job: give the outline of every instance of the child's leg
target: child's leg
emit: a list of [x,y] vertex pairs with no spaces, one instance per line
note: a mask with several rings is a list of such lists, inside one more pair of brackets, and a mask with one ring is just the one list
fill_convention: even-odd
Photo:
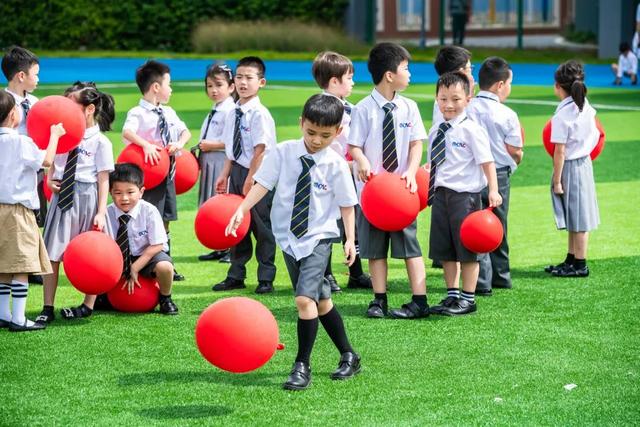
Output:
[[296,358],[296,362],[303,362],[310,365],[310,356],[316,339],[318,328],[318,307],[313,299],[303,296],[296,296],[295,300],[298,312],[297,337],[298,335],[298,352]]
[[16,274],[11,281],[11,290],[13,307],[12,308],[12,323],[19,325],[25,324],[26,320],[25,314],[28,289],[28,274]]
[[59,272],[60,262],[56,262],[52,261],[51,264],[52,269],[52,273],[47,275],[43,276],[43,290],[44,308],[51,307],[51,311],[53,311],[54,302],[59,278]]
[[459,275],[460,271],[459,268],[459,264],[455,261],[442,261],[444,277],[445,282],[448,289],[459,289]]
[[318,307],[319,319],[323,327],[340,353],[353,353],[353,349],[349,342],[344,325],[343,319],[333,304],[331,299],[320,299]]
[[588,242],[589,232],[569,232],[570,237],[573,243],[573,252],[576,260],[579,259],[586,259],[588,246]]
[[414,295],[426,295],[426,275],[424,263],[422,257],[415,257],[411,258],[407,258],[405,261],[406,269],[407,267],[408,276],[413,296]]
[[10,307],[10,300],[11,288],[9,284],[11,283],[12,275],[10,274],[0,274],[0,327],[7,327],[12,318]]
[[160,292],[161,296],[171,297],[173,278],[173,266],[170,262],[166,261],[162,261],[157,263],[153,271],[155,273],[157,282],[158,282],[160,288]]
[[371,276],[373,288],[375,294],[386,294],[387,268],[387,258],[380,258],[378,259],[369,259],[369,268]]
[[461,262],[461,272],[463,289],[462,294],[462,298],[472,302],[474,301],[474,297],[479,271],[479,262]]

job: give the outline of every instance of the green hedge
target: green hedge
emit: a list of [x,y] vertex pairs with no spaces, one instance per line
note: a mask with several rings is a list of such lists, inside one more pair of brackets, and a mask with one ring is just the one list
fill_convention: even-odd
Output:
[[0,47],[16,44],[35,49],[53,49],[162,50],[184,52],[192,50],[191,38],[192,33],[199,23],[213,19],[227,20],[276,20],[292,18],[334,26],[341,26],[344,12],[349,0],[137,0],[118,0],[114,2],[103,0],[0,0]]

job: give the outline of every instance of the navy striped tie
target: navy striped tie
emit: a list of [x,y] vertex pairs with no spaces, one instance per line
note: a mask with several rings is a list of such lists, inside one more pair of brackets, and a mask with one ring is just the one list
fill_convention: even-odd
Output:
[[119,227],[117,231],[116,242],[118,245],[123,256],[123,276],[128,279],[130,275],[131,260],[130,247],[129,249],[128,229],[127,225],[131,217],[127,214],[123,214],[118,218],[119,222]]
[[[154,108],[152,111],[158,114],[158,128],[163,146],[166,147],[171,141],[168,123],[167,124],[166,118],[162,109],[160,108]],[[170,156],[169,178],[173,179],[175,175],[175,156]]]
[[344,110],[347,115],[351,115],[352,111],[352,107],[346,103],[344,105]]
[[309,206],[311,191],[311,181],[310,170],[315,164],[314,160],[310,157],[306,156],[301,156],[302,170],[297,181],[291,220],[290,227],[291,232],[299,239],[306,234],[308,230],[308,220]]
[[28,99],[25,98],[20,104],[23,111],[23,120],[26,120],[30,109],[31,105]]
[[451,127],[450,123],[444,122],[439,125],[437,135],[431,146],[431,159],[430,174],[428,196],[428,200],[427,205],[431,206],[435,195],[435,180],[437,167],[441,165],[445,160],[446,139],[445,134]]
[[63,174],[62,181],[60,185],[60,189],[57,206],[63,213],[73,206],[75,182],[75,175],[77,163],[78,152],[78,148],[76,147],[68,153],[68,156]]
[[234,129],[233,140],[233,155],[235,160],[238,160],[242,153],[242,148],[241,125],[241,119],[244,113],[240,108],[236,108],[235,113],[236,111],[236,116]]
[[216,111],[214,107],[209,114],[207,119],[207,123],[203,134],[202,137],[202,139],[206,139],[207,138],[207,134],[211,123],[211,121]]
[[392,103],[387,103],[382,107],[385,113],[383,121],[383,129],[382,133],[383,143],[382,145],[383,149],[382,156],[384,169],[389,172],[394,172],[398,166],[398,161],[396,149],[396,144],[395,129],[393,117],[393,111],[396,105]]

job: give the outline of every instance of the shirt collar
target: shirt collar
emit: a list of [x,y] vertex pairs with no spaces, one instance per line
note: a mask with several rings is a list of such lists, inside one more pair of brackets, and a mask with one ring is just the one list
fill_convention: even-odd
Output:
[[324,157],[326,151],[329,147],[312,154],[308,152],[304,142],[304,138],[300,138],[299,143],[297,144],[293,144],[293,153],[297,159],[303,156],[308,156],[314,159],[316,163]]
[[17,135],[18,133],[17,129],[15,129],[7,127],[0,127],[0,133],[4,134],[8,134]]
[[[26,99],[26,96],[23,96],[16,93],[12,91],[7,87],[6,89],[5,87],[5,91],[11,94],[15,98],[17,103],[19,104],[21,102],[25,99]],[[25,95],[27,95],[26,92]]]
[[231,108],[231,106],[235,105],[235,100],[234,102],[233,97],[229,96],[223,102],[219,104],[216,104],[212,107],[217,110],[222,109],[225,107]]
[[572,97],[570,96],[568,96],[568,97],[561,101],[557,107],[556,109],[556,113],[558,111],[567,105],[573,102],[574,102]]
[[483,98],[488,98],[494,101],[500,102],[500,100],[498,96],[492,92],[486,91],[480,90],[476,96],[476,97]]
[[114,205],[116,209],[116,218],[119,219],[119,217],[125,214],[128,214],[131,218],[136,219],[138,216],[140,212],[141,208],[141,201],[143,200],[139,200],[135,207],[133,207],[130,211],[125,213],[121,210],[114,204]]
[[162,107],[162,105],[160,105],[156,106],[149,102],[144,99],[140,99],[139,104],[139,106],[146,110],[151,110]]
[[455,118],[449,121],[445,121],[453,127],[455,127],[467,119],[467,115],[465,110],[464,112]]
[[397,107],[398,93],[394,93],[394,98],[390,101],[386,99],[383,95],[379,93],[375,87],[372,91],[371,95],[374,100],[378,105],[381,108],[385,105],[390,102],[393,102]]
[[91,138],[100,132],[100,130],[99,125],[95,125],[89,128],[86,128],[83,138],[84,140],[89,139]]
[[243,111],[241,112],[246,113],[254,109],[258,106],[262,104],[260,102],[259,96],[257,96],[253,98],[248,102],[242,105],[240,105],[240,101],[236,101],[236,107],[238,107]]

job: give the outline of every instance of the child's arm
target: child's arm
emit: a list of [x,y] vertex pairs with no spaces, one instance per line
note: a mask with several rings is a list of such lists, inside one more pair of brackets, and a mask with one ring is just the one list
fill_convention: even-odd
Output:
[[123,289],[126,286],[129,294],[133,294],[135,286],[142,288],[138,281],[138,275],[139,271],[145,267],[151,259],[163,249],[163,244],[157,244],[155,245],[151,245],[144,249],[143,253],[140,256],[135,262],[131,264],[130,272],[130,276],[126,283],[123,285]]
[[106,215],[107,201],[109,190],[109,173],[107,170],[98,172],[97,178],[98,192],[98,209],[93,222],[94,227],[99,231],[103,231],[104,227],[106,223]]
[[343,221],[346,239],[344,246],[344,252],[346,260],[346,265],[351,266],[355,260],[356,255],[355,242],[355,211],[352,205],[349,207],[340,207],[341,215]]
[[143,149],[145,159],[145,163],[151,163],[153,166],[159,162],[160,156],[157,152],[163,149],[157,145],[150,142],[137,135],[135,132],[129,129],[123,129],[123,138],[139,146]]
[[223,151],[225,150],[225,146],[224,142],[217,140],[204,140],[204,139],[200,141],[198,145],[199,149],[203,152],[219,151]]
[[523,151],[522,147],[516,147],[509,144],[505,144],[506,149],[508,153],[512,158],[515,162],[515,163],[519,165],[522,160],[523,156]]
[[361,147],[349,145],[349,153],[354,161],[357,163],[358,169],[358,176],[359,180],[366,183],[371,173],[371,166],[369,161],[365,155]]
[[496,207],[502,205],[502,198],[499,193],[498,190],[497,176],[496,171],[495,164],[492,160],[491,162],[482,163],[481,165],[488,182],[488,187],[489,191],[488,198],[490,207]]
[[553,162],[553,176],[552,174],[553,189],[554,193],[560,195],[564,193],[562,186],[561,179],[565,158],[565,144],[555,144]]
[[231,171],[232,163],[231,159],[225,158],[225,160],[222,171],[220,173],[215,183],[215,187],[216,193],[221,194],[227,192],[227,182]]
[[242,222],[247,212],[252,208],[270,191],[260,183],[256,183],[247,194],[246,196],[230,220],[225,230],[225,236],[231,235],[236,236],[236,231]]
[[180,136],[177,142],[170,142],[167,147],[168,154],[172,155],[173,154],[184,147],[191,137],[191,132],[187,129],[185,129],[180,135]]
[[411,193],[415,193],[417,190],[417,184],[415,179],[415,175],[419,167],[422,156],[422,146],[423,148],[422,140],[415,140],[410,142],[409,155],[408,159],[409,163],[407,171],[403,174],[401,178],[407,181],[406,187],[409,188]]
[[53,163],[54,158],[56,153],[59,140],[60,137],[66,134],[66,131],[61,123],[51,126],[49,143],[46,150],[44,159],[42,163],[42,167],[50,167]]
[[262,162],[265,152],[266,148],[265,144],[259,144],[254,147],[254,154],[250,164],[248,174],[243,186],[243,193],[246,197],[253,185],[253,176],[260,166]]

